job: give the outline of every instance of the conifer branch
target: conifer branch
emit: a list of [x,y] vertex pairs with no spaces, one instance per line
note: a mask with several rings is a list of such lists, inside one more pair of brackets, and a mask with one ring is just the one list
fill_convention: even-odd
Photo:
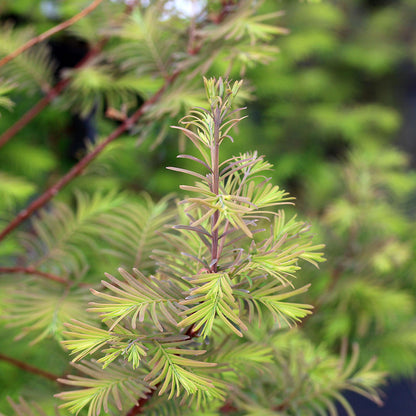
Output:
[[80,20],[86,16],[99,6],[104,0],[94,0],[90,5],[74,16],[63,22],[55,26],[41,34],[31,39],[23,45],[11,53],[0,60],[0,67],[4,65],[24,52],[29,49],[33,46],[41,42],[55,34],[67,28]]
[[[187,355],[201,355],[208,351],[181,348],[197,337],[205,338],[211,335],[215,321],[242,338],[248,328],[241,318],[243,309],[249,313],[248,320],[258,310],[259,323],[261,318],[260,305],[266,305],[277,322],[298,321],[309,312],[310,306],[284,301],[289,297],[306,291],[308,286],[286,292],[287,275],[291,277],[298,270],[297,261],[301,258],[314,264],[322,260],[321,245],[310,246],[310,236],[299,236],[310,229],[305,224],[294,220],[285,221],[284,212],[263,211],[268,207],[286,203],[288,193],[261,180],[261,173],[271,166],[255,153],[233,157],[220,164],[219,146],[225,138],[233,138],[227,133],[243,118],[234,118],[230,110],[243,81],[230,82],[212,78],[204,82],[210,109],[197,107],[178,122],[188,128],[178,127],[194,144],[201,154],[203,160],[187,155],[192,160],[199,161],[210,172],[205,177],[198,173],[179,168],[170,168],[189,173],[203,180],[192,186],[183,185],[180,189],[189,190],[203,196],[183,199],[180,204],[187,204],[183,211],[192,222],[190,226],[179,225],[172,228],[203,234],[203,240],[176,239],[173,233],[169,239],[174,252],[161,250],[153,257],[161,273],[187,282],[186,286],[152,277],[150,283],[145,275],[134,269],[135,276],[119,268],[123,281],[107,274],[109,281],[102,284],[114,294],[92,292],[106,303],[91,302],[89,312],[99,313],[102,322],[112,322],[110,329],[101,329],[80,321],[65,325],[70,329],[64,333],[69,337],[62,343],[76,355],[75,362],[89,355],[104,354],[96,362],[104,365],[93,376],[102,387],[98,393],[92,382],[85,383],[83,378],[71,378],[64,382],[73,386],[93,388],[61,393],[57,396],[67,402],[61,406],[75,412],[89,404],[89,413],[98,414],[103,407],[106,411],[112,378],[104,374],[105,367],[122,355],[136,369],[149,350],[150,358],[145,358],[146,366],[152,370],[142,380],[152,388],[134,390],[128,397],[135,402],[125,415],[132,416],[146,413],[154,395],[169,392],[168,400],[183,393],[192,397],[198,407],[212,399],[226,400],[227,384],[218,378],[208,377],[193,371],[194,367],[211,367],[230,361],[228,355],[235,355],[237,346],[233,343],[223,356],[201,361],[189,359]],[[251,240],[249,252],[234,246],[221,257],[221,269],[218,265],[220,254],[219,239],[225,237],[226,219],[239,232]],[[155,341],[155,350],[144,346],[137,322],[144,323],[147,317],[161,332],[173,325],[178,334]],[[272,351],[261,346],[241,346],[239,362],[243,365],[252,358],[254,367],[270,362]],[[253,235],[257,230],[256,218],[264,218],[263,214],[276,215],[270,237],[256,245]],[[240,273],[244,272],[242,285],[230,281]],[[197,263],[182,266],[184,256],[192,258]],[[158,317],[159,309],[167,321],[162,327]],[[113,393],[118,408],[123,409],[117,393]],[[172,295],[165,291],[165,282],[172,287]],[[231,407],[219,408],[220,413],[228,413]],[[299,244],[293,244],[291,238],[299,238]],[[150,332],[146,327],[143,332],[144,338]],[[258,279],[269,278],[265,285]],[[134,371],[129,377],[134,380],[137,376]],[[203,243],[203,257],[198,257]],[[130,320],[129,330],[123,325]],[[235,244],[236,238],[232,238],[229,244]],[[175,317],[166,312],[168,307]],[[234,369],[237,373],[239,368],[237,363]],[[222,343],[215,350],[222,350]],[[113,332],[116,326],[121,332]],[[159,259],[162,254],[167,261]],[[184,317],[179,323],[177,317]]]
[[[4,145],[19,132],[34,118],[54,99],[64,90],[71,81],[71,78],[65,78],[60,81],[41,99],[30,109],[14,124],[0,136],[0,148]],[[96,47],[90,50],[87,54],[74,68],[78,69],[84,66],[94,57],[99,53],[107,42],[107,39],[103,39]]]
[[23,370],[50,380],[55,382],[59,382],[57,380],[60,376],[56,375],[23,362],[16,359],[0,353],[0,361],[8,362],[14,366],[19,368]]
[[4,229],[0,234],[0,241],[3,239],[12,231],[44,205],[51,199],[64,187],[77,176],[81,174],[86,167],[107,147],[107,145],[117,138],[123,133],[131,128],[141,117],[144,114],[148,107],[157,102],[166,89],[176,78],[180,72],[176,72],[167,78],[164,84],[153,96],[143,103],[135,113],[127,119],[102,142],[83,158],[65,175],[57,182],[47,190],[27,207],[20,212]]
[[[131,408],[125,416],[135,416],[143,413],[143,409],[146,403],[153,397],[154,393],[157,389],[153,390],[143,398],[139,399],[136,405]],[[219,157],[219,137],[217,142],[217,139],[214,145],[215,147],[213,160],[216,158],[217,172],[213,174],[216,178],[213,179],[213,187],[217,194],[219,193],[219,171],[218,167]],[[212,234],[212,249],[211,254],[212,260],[217,258],[218,253],[218,229],[215,229]],[[228,2],[224,2],[220,15],[216,23],[218,24],[223,21],[230,11]],[[185,333],[192,338],[198,336],[196,331],[194,333],[194,324],[192,324]],[[213,226],[213,229],[218,220],[218,211],[214,213],[212,220]],[[212,267],[215,273],[217,269],[217,260]],[[214,164],[215,160],[212,161]],[[159,386],[155,386],[156,388]]]
[[[155,393],[163,383],[163,381],[154,386],[153,390],[152,390],[144,396],[146,397],[141,397],[135,405],[130,409],[126,415],[127,416],[136,416],[143,413],[144,409],[143,409],[145,404],[152,398]],[[193,332],[194,325],[191,325],[186,332],[185,335],[187,335],[191,338],[198,337],[197,332]]]
[[[53,100],[66,88],[71,81],[70,76],[58,82],[54,87],[49,90],[45,96],[41,99],[30,109],[14,124],[0,136],[0,148],[4,145],[29,123],[34,118]],[[98,55],[109,40],[108,37],[103,37],[94,48],[91,49],[86,55],[75,67],[75,69],[79,69],[83,67],[91,61],[91,59]],[[126,6],[125,13],[126,16],[132,12],[137,2],[134,2]],[[84,12],[87,8],[72,18],[72,19]],[[82,17],[85,17],[89,12],[82,15],[77,21]],[[9,55],[16,55],[16,51]],[[0,60],[0,67],[3,65]],[[99,0],[100,3],[103,0]],[[94,8],[98,6],[97,4]],[[6,56],[3,60],[7,58]]]

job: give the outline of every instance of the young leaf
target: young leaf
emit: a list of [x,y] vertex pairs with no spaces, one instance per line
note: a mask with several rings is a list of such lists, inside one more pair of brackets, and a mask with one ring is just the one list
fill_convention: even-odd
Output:
[[241,337],[242,333],[240,329],[245,330],[247,329],[246,325],[242,322],[238,316],[238,306],[233,296],[230,279],[227,273],[209,273],[193,276],[191,279],[192,284],[197,287],[189,291],[188,297],[180,303],[187,306],[192,305],[189,309],[180,314],[188,316],[177,325],[182,326],[193,325],[194,331],[200,330],[201,336],[206,337],[212,332],[213,326],[216,318],[219,318],[233,332]]
[[159,395],[169,391],[169,399],[175,396],[178,397],[183,389],[188,395],[199,394],[205,394],[212,397],[220,398],[224,396],[224,385],[220,380],[216,380],[211,377],[204,376],[197,373],[196,369],[216,366],[215,363],[194,360],[183,357],[183,355],[190,355],[192,356],[204,354],[204,350],[189,350],[182,348],[177,348],[175,343],[162,344],[157,343],[154,355],[149,365],[152,370],[145,378],[153,386],[161,384]]
[[86,406],[88,406],[88,416],[98,416],[103,409],[108,414],[112,408],[116,407],[119,412],[128,407],[136,403],[138,399],[146,397],[147,394],[151,392],[151,388],[136,372],[120,366],[112,366],[108,367],[104,370],[96,363],[92,361],[73,365],[78,371],[87,375],[88,377],[76,375],[69,375],[68,378],[59,379],[60,383],[75,387],[81,387],[81,389],[64,392],[54,395],[66,402],[59,407],[66,408],[71,412],[77,414]]
[[143,322],[147,312],[156,327],[163,332],[163,327],[158,316],[159,310],[168,322],[176,326],[176,318],[179,312],[175,304],[180,300],[181,294],[177,287],[172,283],[166,281],[158,280],[153,277],[146,277],[140,273],[137,269],[133,269],[135,277],[124,270],[120,268],[119,271],[122,276],[123,280],[118,279],[108,274],[106,275],[111,282],[103,281],[101,283],[115,295],[111,295],[107,293],[91,290],[94,295],[107,301],[106,303],[101,303],[91,302],[89,311],[99,313],[104,322],[110,320],[112,321],[110,331],[125,318],[130,318],[132,328],[135,329],[138,321]]

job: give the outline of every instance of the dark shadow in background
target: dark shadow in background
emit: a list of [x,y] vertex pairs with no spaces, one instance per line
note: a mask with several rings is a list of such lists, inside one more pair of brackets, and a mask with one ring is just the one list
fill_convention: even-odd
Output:
[[[394,381],[384,388],[383,387],[384,395],[383,399],[384,403],[384,406],[380,407],[376,404],[363,397],[351,392],[346,393],[345,396],[353,408],[356,413],[356,416],[416,416],[416,379],[410,380],[411,379]],[[347,416],[347,412],[339,406],[339,416]]]

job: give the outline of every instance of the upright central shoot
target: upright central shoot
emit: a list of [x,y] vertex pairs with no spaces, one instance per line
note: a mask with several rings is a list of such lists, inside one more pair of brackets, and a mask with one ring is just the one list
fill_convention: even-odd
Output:
[[[207,213],[207,217],[211,216],[211,253],[210,272],[218,272],[218,259],[221,253],[219,246],[219,229],[228,230],[229,220],[225,220],[227,225],[221,224],[219,207],[224,208],[224,196],[220,192],[220,183],[222,193],[225,194],[224,185],[226,177],[220,170],[219,154],[222,141],[226,138],[233,139],[228,134],[232,127],[243,118],[232,118],[239,110],[231,111],[232,104],[240,88],[242,81],[234,83],[232,88],[221,80],[204,80],[210,109],[201,108],[193,110],[190,115],[182,119],[182,123],[196,128],[196,133],[186,128],[174,127],[182,130],[187,137],[191,139],[200,152],[203,159],[191,158],[194,160],[207,167],[209,171],[205,178],[194,172],[188,172],[202,179],[202,185],[206,183],[218,207],[212,203],[204,206],[211,208]],[[182,186],[182,188],[198,193],[202,191],[199,189]],[[192,198],[187,201],[204,205],[203,201]],[[202,223],[205,219],[204,215],[197,223]],[[188,155],[180,155],[180,156],[192,158]],[[225,240],[226,232],[221,236]],[[186,210],[193,210],[193,205]],[[229,194],[225,200],[230,200]],[[209,152],[208,156],[205,147]],[[182,169],[170,168],[176,170]]]
[[[222,100],[220,99],[213,102],[215,103],[210,102],[211,106],[212,123],[214,128],[213,130],[213,134],[210,138],[211,152],[211,175],[209,183],[211,190],[215,195],[219,196],[219,184],[220,180],[219,169],[219,151],[221,138],[221,130],[223,119],[223,115],[221,109]],[[218,255],[219,257],[218,248],[218,242],[219,212],[217,209],[212,216],[212,223],[211,227],[212,243],[211,269],[213,272],[217,272]]]
[[[64,406],[76,413],[89,402],[90,414],[98,414],[102,403],[105,410],[111,394],[118,409],[122,406],[119,394],[124,393],[126,401],[131,402],[131,396],[151,400],[153,390],[160,395],[168,393],[167,400],[183,400],[190,395],[194,405],[217,408],[226,400],[230,388],[243,388],[237,375],[241,370],[235,360],[238,351],[245,366],[252,364],[256,369],[272,361],[272,349],[250,333],[250,323],[267,325],[270,334],[303,318],[310,313],[311,306],[286,301],[291,297],[307,290],[308,286],[295,289],[292,281],[302,259],[315,265],[322,260],[321,245],[312,245],[308,225],[293,218],[287,221],[283,210],[275,211],[275,206],[291,203],[287,193],[272,184],[265,174],[272,166],[255,152],[242,154],[220,161],[220,146],[226,138],[231,140],[230,131],[240,120],[240,110],[231,109],[242,82],[231,84],[222,80],[205,80],[209,108],[196,108],[180,121],[183,126],[177,127],[195,146],[198,155],[183,154],[178,156],[198,165],[199,171],[175,167],[169,168],[196,177],[194,185],[180,187],[190,195],[177,206],[178,225],[168,225],[163,233],[167,245],[153,251],[154,273],[150,276],[135,269],[133,275],[120,268],[121,279],[107,274],[109,281],[103,281],[104,290],[92,292],[102,301],[91,303],[90,311],[98,314],[106,329],[79,322],[68,324],[67,340],[62,343],[75,354],[74,362],[93,355],[98,361],[77,366],[103,381],[104,388],[98,393],[92,389],[65,392],[58,395],[67,402]],[[91,385],[82,378],[71,376],[64,383],[81,386]],[[121,377],[123,389],[117,390],[117,377]],[[134,380],[127,389],[126,378]],[[99,362],[105,369],[95,370]],[[109,380],[104,378],[108,370]]]
[[[242,109],[232,110],[233,102],[243,82],[236,82],[232,85],[222,80],[205,79],[205,84],[209,108],[196,108],[180,122],[186,127],[178,127],[193,143],[198,150],[199,156],[182,155],[178,157],[191,159],[208,169],[207,175],[175,167],[171,169],[187,173],[198,178],[194,186],[180,186],[185,190],[195,195],[184,200],[185,210],[191,225],[175,227],[198,234],[201,245],[197,259],[200,264],[199,269],[188,279],[192,285],[187,298],[180,303],[190,308],[183,313],[187,317],[179,322],[179,326],[192,325],[192,332],[199,331],[202,336],[210,335],[216,318],[241,337],[243,330],[247,330],[247,324],[241,319],[247,315],[251,321],[255,304],[257,313],[261,317],[261,308],[253,296],[253,290],[266,286],[268,296],[291,285],[290,279],[298,268],[298,260],[302,258],[315,264],[322,260],[321,253],[314,252],[322,246],[311,246],[307,226],[292,219],[286,225],[283,212],[269,211],[273,206],[290,203],[287,193],[272,185],[264,174],[271,166],[255,153],[242,154],[220,162],[220,146],[225,139],[233,140],[228,132],[245,117],[237,117]],[[307,305],[297,305],[291,313],[284,313],[284,305],[271,302],[265,304],[275,317],[287,322],[300,319],[309,312]],[[281,293],[274,300],[281,300],[293,294]],[[203,243],[207,246],[209,256],[204,255]],[[255,240],[255,233],[260,237]],[[304,291],[306,287],[295,292]]]

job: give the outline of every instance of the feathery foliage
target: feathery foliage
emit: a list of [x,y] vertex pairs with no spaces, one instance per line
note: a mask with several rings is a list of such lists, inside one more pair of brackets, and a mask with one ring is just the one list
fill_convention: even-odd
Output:
[[[48,416],[52,414],[45,413],[36,402],[29,403],[22,398],[21,397],[17,403],[9,399],[9,403],[10,403],[13,410],[15,416]],[[62,416],[63,414],[56,407],[54,410],[53,416]],[[1,416],[7,416],[2,414],[1,414]]]
[[[351,416],[354,412],[343,397],[343,390],[353,390],[378,403],[382,371],[410,375],[416,364],[415,311],[411,232],[411,194],[416,186],[402,153],[389,149],[387,138],[399,124],[397,112],[383,105],[389,96],[384,84],[390,61],[398,67],[404,50],[393,45],[401,30],[412,33],[407,18],[410,2],[404,7],[377,6],[371,20],[364,16],[369,40],[346,22],[361,12],[363,1],[311,5],[283,2],[292,34],[275,45],[275,37],[288,31],[273,24],[283,16],[275,1],[210,1],[183,15],[170,0],[133,2],[103,1],[97,9],[64,31],[64,35],[77,35],[88,42],[88,53],[78,67],[57,71],[46,43],[38,44],[0,69],[0,130],[5,130],[27,110],[42,93],[50,106],[0,151],[0,225],[5,226],[33,195],[43,192],[69,165],[61,158],[72,135],[65,124],[74,116],[97,127],[101,138],[87,146],[87,156],[100,148],[116,122],[122,124],[145,101],[140,121],[127,124],[128,134],[109,145],[59,199],[40,211],[23,233],[12,234],[0,245],[0,310],[2,315],[0,349],[2,394],[15,397],[8,408],[0,400],[0,408],[8,415],[128,414],[171,415],[275,414],[336,415],[339,405]],[[3,5],[12,15],[28,7],[31,23],[6,24],[0,34],[0,58],[54,23],[45,15],[65,20],[91,4],[89,0],[56,3],[24,0]],[[300,209],[320,222],[313,227],[327,243],[328,262],[317,272],[311,266],[322,262],[321,246],[313,243],[310,226],[294,214],[293,199],[268,176],[290,181],[300,199]],[[249,87],[234,95],[239,85],[208,81],[209,105],[203,97],[200,74],[249,75]],[[179,128],[180,166],[161,173],[166,160],[177,151],[168,126],[186,113]],[[38,378],[36,365],[57,374],[45,374],[51,380],[59,376],[69,389],[58,396],[66,402],[58,412],[52,397],[58,386]],[[133,191],[148,189],[154,196],[169,192],[183,179],[181,201],[174,207],[169,198],[154,203],[148,195],[134,196]],[[226,106],[240,107],[253,95],[252,82],[260,99],[250,110],[255,127]],[[32,378],[15,376],[12,357],[21,357],[35,366]],[[373,88],[368,78],[382,80],[383,104],[367,102]],[[237,152],[223,158],[233,146],[231,129],[240,126]],[[278,147],[277,171],[260,154],[272,155]],[[68,348],[77,364],[68,372],[64,353]],[[271,63],[280,46],[284,52],[276,64]],[[66,88],[55,97],[54,82]],[[262,149],[260,153],[243,151],[251,146]],[[345,338],[361,347],[347,348]],[[385,41],[375,45],[382,32]],[[256,64],[267,63],[260,71]],[[164,146],[152,152],[165,139]]]
[[[8,96],[11,92],[16,86],[16,84],[12,84],[9,80],[9,82],[5,82],[1,77],[0,79],[0,108],[1,110],[5,109],[9,111],[13,109],[14,105],[13,101],[12,101]],[[0,111],[0,115],[1,117],[1,113]]]
[[[0,76],[12,83],[16,88],[34,94],[39,88],[44,92],[48,92],[52,84],[54,67],[50,59],[48,48],[44,45],[37,45],[13,60],[9,64],[0,68]],[[29,29],[20,29],[12,27],[10,24],[3,24],[0,29],[0,58],[16,50],[20,46],[32,38],[34,35],[33,31]]]
[[[179,217],[185,223],[168,227],[164,234],[171,244],[156,252],[154,259],[158,267],[153,275],[147,276],[135,269],[133,275],[120,268],[121,279],[108,274],[103,284],[107,290],[92,290],[101,302],[92,302],[89,311],[99,316],[104,327],[92,326],[81,322],[69,324],[63,345],[72,352],[74,361],[90,357],[103,365],[103,384],[108,387],[105,368],[109,365],[136,368],[135,379],[148,383],[169,401],[175,397],[190,403],[190,410],[218,412],[230,388],[234,395],[228,398],[242,409],[249,408],[243,399],[245,387],[257,377],[237,377],[244,365],[253,372],[261,372],[269,384],[271,362],[276,366],[276,374],[284,375],[283,366],[298,366],[303,343],[290,339],[296,346],[287,348],[291,355],[286,359],[280,357],[280,352],[254,339],[255,331],[250,322],[261,317],[261,330],[266,338],[280,340],[281,327],[289,328],[292,322],[300,322],[310,311],[311,306],[287,300],[306,291],[308,286],[295,289],[295,275],[302,260],[316,265],[323,260],[320,245],[312,245],[309,227],[294,217],[285,223],[284,210],[274,211],[272,207],[289,202],[287,193],[272,185],[262,173],[271,166],[255,154],[221,161],[220,147],[225,138],[232,139],[228,132],[241,120],[232,106],[242,82],[229,83],[222,80],[206,79],[205,85],[209,107],[195,109],[180,122],[186,127],[178,127],[194,145],[200,156],[180,155],[200,165],[203,171],[172,168],[198,179],[193,186],[182,186],[192,195],[179,202]],[[379,400],[375,388],[383,375],[371,372],[371,365],[360,369],[362,376],[352,377],[352,368],[356,366],[357,356],[355,352],[352,363],[341,371],[336,360],[329,358],[324,364],[312,358],[311,364],[298,368],[306,373],[316,370],[318,375],[332,370],[333,378],[317,379],[319,387],[311,387],[313,394],[307,389],[301,399],[303,408],[335,412],[334,402],[339,400],[350,413],[350,407],[339,392],[349,387],[375,400]],[[68,402],[63,405],[76,413],[89,403],[89,415],[99,414],[101,403],[109,398],[107,390],[95,388],[62,393],[57,396]],[[80,387],[85,385],[83,381],[71,376],[71,385]],[[295,408],[300,405],[294,399],[286,405]],[[145,400],[152,407],[152,394]],[[309,345],[312,355],[320,352]],[[294,372],[293,377],[305,377]]]
[[137,398],[144,397],[150,392],[149,386],[137,377],[137,374],[129,369],[125,369],[118,367],[114,368],[108,367],[104,372],[99,365],[93,362],[73,365],[81,372],[88,375],[89,377],[71,375],[66,379],[61,379],[60,382],[71,386],[83,387],[85,389],[62,392],[58,396],[67,401],[64,406],[74,413],[78,413],[85,405],[89,405],[88,416],[98,415],[102,409],[108,413],[110,408],[109,401],[111,398],[111,404],[120,411],[123,409],[122,401],[127,399],[130,403],[134,403]]
[[[351,358],[347,361],[345,349],[339,359],[332,355],[321,345],[314,345],[297,333],[286,333],[271,340],[274,351],[274,358],[273,363],[268,365],[268,372],[261,373],[255,382],[249,378],[241,391],[236,395],[239,406],[249,415],[260,414],[273,414],[290,415],[296,412],[307,415],[338,415],[335,403],[339,402],[349,416],[356,415],[350,405],[340,392],[344,390],[351,390],[381,404],[379,392],[376,388],[384,376],[382,372],[373,371],[374,359],[361,368],[357,368],[359,353],[358,346],[354,344]],[[253,395],[258,400],[253,400]]]
[[33,229],[36,234],[24,233],[20,235],[21,245],[25,247],[28,254],[28,265],[59,274],[64,273],[77,275],[82,274],[87,266],[87,261],[84,254],[87,248],[97,249],[97,240],[102,232],[99,225],[104,215],[110,213],[123,204],[124,200],[122,196],[111,192],[105,195],[96,194],[91,198],[80,193],[76,194],[76,209],[75,213],[67,204],[57,204],[50,210],[42,210],[38,218],[33,220]]
[[[148,139],[156,146],[166,137],[170,120],[195,105],[203,105],[203,91],[199,78],[237,46],[255,42],[262,49],[279,30],[274,30],[275,15],[265,15],[255,33],[242,31],[236,36],[226,36],[240,19],[255,25],[252,15],[260,16],[258,2],[246,0],[232,5],[211,2],[198,16],[181,15],[171,3],[163,0],[134,3],[103,1],[99,6],[50,40],[39,42],[36,35],[55,24],[54,19],[70,19],[91,4],[86,0],[77,0],[69,3],[10,2],[1,9],[9,14],[1,32],[0,60],[30,40],[36,44],[0,68],[0,107],[8,119],[0,118],[0,130],[7,132],[1,139],[0,172],[1,181],[0,222],[3,228],[35,193],[42,193],[68,166],[68,161],[58,162],[72,138],[72,132],[64,126],[70,120],[96,117],[101,136],[108,135],[114,119],[122,122],[147,99],[153,104],[143,106],[140,122],[128,126],[127,132]],[[161,267],[149,257],[154,250],[176,256],[169,244],[180,235],[162,236],[165,230],[179,214],[169,207],[168,199],[155,203],[148,196],[136,197],[130,192],[118,193],[117,189],[127,186],[131,190],[144,189],[148,182],[140,179],[153,161],[148,152],[136,149],[135,138],[126,134],[117,144],[113,143],[105,157],[84,170],[84,175],[72,181],[61,199],[46,206],[36,216],[30,211],[31,223],[22,233],[9,235],[0,248],[0,255],[5,267],[1,267],[1,329],[19,336],[19,347],[28,339],[43,346],[49,337],[59,341],[66,336],[62,322],[76,319],[91,329],[97,314],[85,311],[84,303],[91,299],[88,287],[99,289],[99,280],[105,270],[113,273],[120,264],[127,270],[137,266],[145,278],[139,286],[142,302],[137,306],[137,292],[128,284],[122,293],[114,293],[107,287],[99,293],[117,298],[126,309],[121,313],[108,305],[108,299],[101,298],[91,308],[101,309],[106,322],[118,334],[101,340],[105,353],[99,363],[105,366],[115,365],[123,358],[134,368],[141,368],[141,360],[153,349],[135,335],[139,328],[171,330],[183,319],[182,291],[191,286],[179,276],[180,284],[168,282]],[[58,71],[54,47],[69,39],[70,49],[75,46],[76,68],[64,61]],[[15,382],[9,392],[16,398],[23,394],[30,400],[30,385],[20,393]],[[88,158],[104,142],[99,139],[86,147]],[[113,165],[124,176],[120,182],[114,182]],[[40,384],[40,397],[54,388]],[[197,374],[191,365],[190,371],[202,380],[211,379],[209,375]],[[101,402],[92,401],[91,413],[97,411]],[[253,54],[249,62],[261,62],[263,57]],[[234,60],[233,67],[242,70],[241,61]],[[14,17],[31,10],[21,21]],[[7,344],[4,351],[19,352]],[[122,330],[129,318],[132,328]],[[23,128],[34,117],[31,128]],[[20,136],[10,140],[17,129]],[[221,40],[217,35],[218,30],[225,35]],[[205,392],[198,400],[208,400]],[[140,164],[134,159],[144,155]],[[158,100],[152,98],[159,89]],[[269,58],[275,48],[268,49]],[[129,168],[134,160],[136,169]],[[23,120],[17,117],[27,112]],[[160,121],[166,127],[159,130]]]
[[104,249],[103,253],[119,258],[119,261],[126,266],[139,268],[142,271],[154,272],[153,263],[150,258],[154,249],[162,250],[166,246],[166,242],[162,235],[161,230],[175,218],[175,211],[169,207],[169,199],[165,198],[156,203],[147,194],[143,194],[143,200],[134,201],[133,203],[125,203],[104,215],[98,220],[102,225],[106,227],[106,233],[101,237],[109,243],[110,248]]

